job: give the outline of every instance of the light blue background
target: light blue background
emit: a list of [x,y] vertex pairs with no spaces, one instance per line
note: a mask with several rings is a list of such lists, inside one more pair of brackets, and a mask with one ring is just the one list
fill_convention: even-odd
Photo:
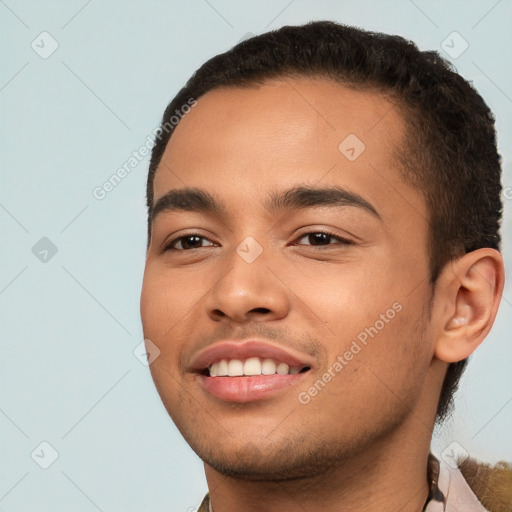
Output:
[[[147,158],[100,202],[91,193],[112,175],[144,143],[158,123],[165,107],[193,71],[212,55],[227,49],[249,33],[259,33],[288,24],[299,24],[315,19],[329,19],[412,38],[422,49],[438,49],[448,35],[457,30],[470,46],[454,63],[461,74],[472,81],[496,114],[507,191],[503,247],[509,275],[511,271],[512,151],[512,4],[508,1],[288,1],[233,1],[221,0],[157,1],[28,1],[0,0],[2,62],[0,72],[0,126],[1,158],[0,215],[2,238],[0,277],[1,346],[0,351],[0,422],[1,436],[0,511],[186,511],[198,506],[206,488],[201,462],[182,440],[160,402],[147,368],[132,353],[142,339],[138,305],[145,256],[146,228],[144,200]],[[508,282],[496,325],[483,346],[477,351],[462,382],[455,418],[437,435],[434,444],[438,453],[454,440],[477,457],[493,462],[501,458],[512,459],[511,286]],[[43,440],[53,445],[60,457],[45,471],[30,456]],[[60,47],[47,59],[42,59],[30,46],[41,31],[48,31]],[[59,248],[57,254],[44,264],[30,250],[45,235]]]

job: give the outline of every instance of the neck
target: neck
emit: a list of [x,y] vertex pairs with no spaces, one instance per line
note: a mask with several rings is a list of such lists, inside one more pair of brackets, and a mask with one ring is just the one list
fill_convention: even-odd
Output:
[[408,421],[415,424],[415,428],[404,424],[389,437],[374,443],[365,450],[356,454],[339,465],[324,472],[299,479],[275,481],[252,481],[237,479],[221,474],[206,464],[205,470],[213,512],[254,512],[264,510],[268,512],[286,512],[310,510],[321,510],[325,512],[353,511],[378,512],[421,512],[428,496],[427,465],[432,430],[424,424],[419,428],[417,417],[411,416]]

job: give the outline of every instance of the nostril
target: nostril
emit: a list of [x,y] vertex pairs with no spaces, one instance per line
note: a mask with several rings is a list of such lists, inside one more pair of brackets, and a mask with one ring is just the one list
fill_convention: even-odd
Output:
[[270,313],[270,310],[267,308],[260,307],[252,309],[251,308],[250,312],[264,313],[265,314]]

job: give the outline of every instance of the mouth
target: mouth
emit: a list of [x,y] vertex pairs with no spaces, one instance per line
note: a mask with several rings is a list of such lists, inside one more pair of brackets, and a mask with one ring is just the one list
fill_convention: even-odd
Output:
[[312,370],[314,362],[309,356],[265,342],[251,340],[244,342],[223,342],[210,347],[200,352],[193,358],[191,367],[200,385],[207,394],[223,401],[244,403],[265,399],[300,382],[308,372]]
[[270,358],[251,357],[244,360],[240,359],[222,359],[213,363],[201,372],[204,375],[210,377],[231,377],[280,375],[295,375],[310,370],[310,366],[290,366],[286,363]]

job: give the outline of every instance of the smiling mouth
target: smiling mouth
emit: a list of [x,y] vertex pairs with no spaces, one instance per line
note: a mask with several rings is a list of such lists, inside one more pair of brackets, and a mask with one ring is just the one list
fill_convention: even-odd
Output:
[[203,370],[202,375],[209,377],[238,377],[261,376],[284,375],[295,375],[310,370],[310,366],[290,366],[285,363],[272,358],[250,357],[246,359],[222,359],[213,363]]
[[274,398],[278,400],[288,395],[293,389],[307,378],[307,374],[313,371],[315,364],[314,358],[305,353],[264,340],[251,339],[243,341],[227,340],[213,344],[193,355],[189,365],[189,371],[195,374],[197,383],[208,396],[226,402],[247,403]]

